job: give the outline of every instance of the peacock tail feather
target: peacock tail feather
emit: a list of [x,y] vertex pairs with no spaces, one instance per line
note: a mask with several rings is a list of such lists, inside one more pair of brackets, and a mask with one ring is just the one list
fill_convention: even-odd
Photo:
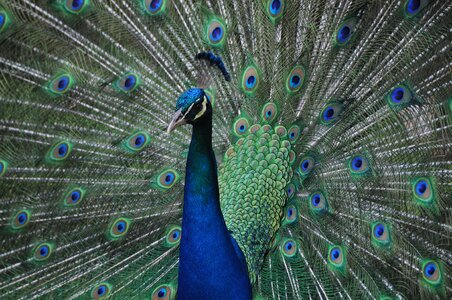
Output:
[[245,256],[255,299],[451,299],[452,251],[452,129],[451,38],[452,2],[421,0],[259,0],[197,1],[169,0],[0,0],[0,299],[176,299],[185,170],[190,134],[187,126],[167,135],[166,130],[177,97],[192,86],[203,88],[213,107],[213,144],[218,166],[221,209],[228,228]]

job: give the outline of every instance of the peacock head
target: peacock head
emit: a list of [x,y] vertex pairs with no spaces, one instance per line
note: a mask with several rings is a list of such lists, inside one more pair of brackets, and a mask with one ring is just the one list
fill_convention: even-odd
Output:
[[209,99],[203,89],[197,88],[191,88],[180,95],[177,101],[176,106],[176,110],[170,123],[167,129],[168,133],[172,132],[176,127],[186,124],[195,124],[199,122],[212,114],[212,107]]

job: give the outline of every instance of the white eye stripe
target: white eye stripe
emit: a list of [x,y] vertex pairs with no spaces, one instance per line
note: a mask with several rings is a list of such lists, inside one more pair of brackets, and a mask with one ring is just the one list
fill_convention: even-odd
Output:
[[203,115],[206,110],[207,98],[206,100],[205,95],[202,103],[203,107],[201,111],[195,116],[194,120],[195,120],[201,116]]

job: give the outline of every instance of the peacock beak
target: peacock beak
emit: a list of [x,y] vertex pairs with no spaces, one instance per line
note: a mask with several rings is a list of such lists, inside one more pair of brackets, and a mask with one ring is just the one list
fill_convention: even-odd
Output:
[[180,109],[174,113],[173,117],[167,129],[167,133],[169,134],[170,133],[177,127],[188,123],[186,121],[184,118],[184,116],[182,113],[182,108]]

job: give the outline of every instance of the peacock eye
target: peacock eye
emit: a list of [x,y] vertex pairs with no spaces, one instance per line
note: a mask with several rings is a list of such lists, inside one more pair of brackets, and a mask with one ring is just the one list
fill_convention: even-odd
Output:
[[126,74],[126,75],[122,77],[118,80],[116,84],[122,92],[130,92],[136,89],[139,84],[139,78],[137,75],[133,74]]
[[414,180],[412,184],[413,193],[415,198],[419,200],[423,203],[428,203],[432,202],[433,198],[433,190],[431,182],[432,181],[428,178],[419,178],[415,180]]
[[112,287],[111,289],[111,285],[105,282],[103,283],[101,283],[93,288],[91,295],[92,299],[105,299],[110,294]]
[[242,87],[243,91],[247,94],[251,94],[256,91],[259,85],[260,81],[260,76],[258,71],[256,67],[252,65],[251,65],[247,67],[243,73],[242,78]]
[[354,175],[362,175],[366,174],[369,170],[369,163],[366,157],[361,155],[357,155],[352,157],[349,161],[349,169],[351,173],[352,177]]
[[386,97],[388,104],[392,109],[397,110],[404,108],[410,105],[414,100],[414,95],[408,87],[403,85],[398,85],[392,89]]
[[67,158],[71,152],[72,150],[72,144],[71,144],[67,142],[60,142],[52,147],[49,153],[49,156],[50,160],[55,161],[61,161]]
[[179,226],[174,226],[167,230],[166,239],[167,246],[174,246],[178,244],[179,244],[181,237],[181,227]]
[[71,13],[76,14],[80,13],[85,7],[87,5],[87,1],[83,0],[66,0],[64,6],[67,11]]
[[168,285],[162,285],[154,289],[154,290],[152,294],[152,300],[167,300],[172,299],[171,294],[172,296],[172,288]]
[[143,0],[143,3],[145,7],[147,12],[151,15],[157,15],[163,12],[165,8],[166,2],[166,0]]
[[24,227],[28,224],[30,217],[30,212],[26,210],[21,210],[14,215],[12,222],[12,228],[15,229],[19,229]]
[[428,4],[429,0],[407,0],[404,7],[406,17],[412,17],[416,15]]
[[305,75],[305,71],[303,66],[299,65],[300,66],[295,66],[291,71],[287,78],[286,84],[286,88],[289,93],[292,94],[298,92],[301,88],[304,81]]
[[0,177],[2,176],[6,173],[8,165],[6,161],[0,159]]
[[442,280],[442,274],[440,266],[436,261],[430,260],[425,260],[422,265],[422,276],[425,281],[432,285],[437,285],[441,284]]
[[327,104],[322,111],[320,116],[321,122],[322,124],[327,125],[333,124],[333,123],[337,121],[342,113],[344,108],[342,104],[337,102],[334,102]]
[[351,18],[341,23],[336,31],[336,44],[340,46],[345,45],[351,38],[355,30],[356,25],[357,23],[357,19],[353,18]]
[[211,16],[210,20],[205,21],[205,28],[206,40],[211,46],[218,47],[222,47],[226,39],[226,28],[223,21],[218,17],[216,16]]
[[109,234],[112,239],[118,239],[121,237],[125,236],[128,231],[130,226],[130,222],[128,219],[124,218],[119,218],[114,221],[110,227]]
[[327,200],[325,196],[322,192],[318,191],[320,192],[316,192],[310,195],[310,206],[311,210],[315,213],[323,213],[327,211],[328,211],[328,204]]
[[136,152],[140,151],[147,146],[150,142],[150,137],[147,133],[143,131],[139,131],[130,136],[124,143],[126,149],[132,151],[132,152]]
[[55,94],[61,94],[59,95],[66,93],[70,89],[74,82],[73,78],[68,74],[63,74],[59,76],[58,76],[51,80],[49,84],[48,85],[48,90],[51,92]]
[[67,206],[74,206],[80,203],[84,196],[85,192],[86,191],[80,188],[75,188],[71,190],[65,195],[64,201],[64,205]]
[[0,11],[0,33],[8,27],[9,19],[8,15],[5,11],[1,10]]
[[281,250],[284,256],[288,257],[292,257],[296,255],[297,248],[297,244],[294,240],[290,239],[288,239],[281,242]]
[[299,169],[299,172],[301,176],[306,177],[312,170],[314,168],[315,162],[313,158],[308,156],[309,157],[306,157],[302,158]]
[[52,252],[52,245],[51,245],[48,243],[43,243],[41,244],[40,244],[35,248],[33,256],[34,260],[38,261],[42,261],[48,259],[50,256]]

